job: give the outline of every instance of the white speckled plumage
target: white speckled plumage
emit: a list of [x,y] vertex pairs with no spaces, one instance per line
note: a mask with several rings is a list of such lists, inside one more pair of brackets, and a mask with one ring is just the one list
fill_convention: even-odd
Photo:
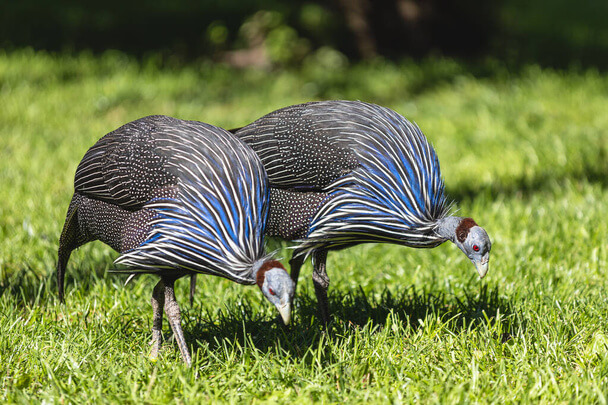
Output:
[[99,140],[85,155],[77,169],[75,177],[75,196],[82,233],[81,242],[98,239],[122,253],[115,263],[130,267],[125,271],[154,272],[174,270],[207,273],[228,278],[243,284],[255,284],[255,276],[252,271],[253,263],[266,258],[263,243],[263,236],[268,207],[267,178],[258,158],[250,149],[228,132],[208,124],[192,121],[185,121],[163,116],[150,116],[127,124]]
[[126,273],[155,273],[161,277],[152,295],[153,315],[153,342],[152,357],[156,357],[160,348],[163,308],[168,317],[184,361],[191,365],[191,359],[181,327],[180,311],[174,293],[174,281],[187,274],[205,273],[227,278],[241,284],[257,284],[269,301],[276,306],[285,323],[289,323],[294,285],[281,264],[266,255],[263,241],[269,201],[268,179],[257,155],[239,139],[225,130],[200,122],[180,120],[164,116],[150,116],[129,123],[103,137],[85,155],[78,167],[75,178],[75,190],[60,239],[57,270],[59,297],[63,298],[63,282],[65,270],[71,251],[89,241],[100,240],[121,253],[115,263],[127,266]]
[[[306,191],[310,196],[308,205],[300,198],[295,206],[284,200],[276,203],[271,192],[271,219],[276,216],[277,209],[297,215],[303,211],[312,214],[299,227],[308,229],[304,235],[294,235],[294,239],[301,239],[294,255],[306,255],[317,249],[335,249],[365,242],[388,242],[417,247],[432,247],[446,240],[434,231],[437,221],[447,215],[449,208],[435,152],[418,127],[390,109],[367,103],[348,101],[328,101],[308,103],[284,108],[269,114],[235,133],[258,153],[268,173],[271,187],[282,190],[283,198],[289,191],[298,195]],[[280,235],[282,231],[269,224],[269,231]],[[300,214],[297,221],[304,221]]]
[[328,322],[327,288],[330,282],[325,270],[326,252],[367,242],[386,242],[421,248],[431,248],[451,239],[473,261],[482,277],[486,274],[491,244],[484,229],[475,225],[468,241],[457,241],[451,227],[444,226],[448,217],[456,221],[463,233],[469,234],[469,228],[475,223],[469,218],[449,217],[450,204],[446,199],[438,160],[434,150],[419,128],[394,111],[377,105],[355,101],[334,100],[301,104],[279,109],[234,132],[258,153],[269,176],[271,188],[271,206],[267,233],[297,241],[291,261],[293,279],[297,280],[301,263],[312,254],[314,284],[323,321]]

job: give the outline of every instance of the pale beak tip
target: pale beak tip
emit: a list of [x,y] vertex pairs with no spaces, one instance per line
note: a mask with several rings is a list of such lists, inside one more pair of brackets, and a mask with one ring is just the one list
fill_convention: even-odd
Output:
[[483,279],[486,275],[488,271],[489,267],[489,261],[485,261],[484,263],[480,262],[475,262],[475,265],[478,273],[480,277],[480,279]]
[[290,304],[286,304],[279,306],[277,304],[277,308],[283,321],[284,325],[289,325],[291,320],[291,308]]

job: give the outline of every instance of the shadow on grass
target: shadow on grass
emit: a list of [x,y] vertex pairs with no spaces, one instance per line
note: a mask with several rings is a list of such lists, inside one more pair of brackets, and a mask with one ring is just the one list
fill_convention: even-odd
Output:
[[[194,351],[207,346],[211,350],[220,350],[227,344],[231,346],[254,347],[264,353],[281,349],[295,357],[304,357],[309,349],[316,350],[325,339],[344,340],[354,330],[369,327],[373,334],[383,329],[390,314],[396,319],[407,324],[413,332],[423,327],[431,319],[438,320],[444,327],[455,333],[467,330],[473,330],[488,323],[493,326],[497,322],[501,323],[502,336],[495,336],[504,343],[519,329],[525,327],[509,301],[500,297],[498,288],[489,289],[485,285],[478,292],[464,291],[461,296],[429,293],[412,287],[396,295],[385,289],[378,298],[369,297],[361,290],[330,295],[330,306],[333,316],[328,335],[324,333],[317,315],[317,304],[315,299],[307,295],[299,296],[296,301],[295,322],[291,327],[284,327],[278,318],[269,320],[260,314],[255,315],[247,303],[232,305],[218,315],[213,316],[203,311],[193,314],[196,309],[185,308],[183,325],[186,338],[194,347]],[[208,319],[216,319],[211,324]]]
[[[332,291],[329,298],[333,319],[329,329],[329,333],[325,333],[317,316],[317,301],[309,294],[300,294],[296,299],[294,311],[294,324],[285,328],[274,312],[254,310],[246,300],[229,302],[221,311],[199,302],[192,308],[185,302],[180,302],[182,313],[182,326],[187,340],[193,347],[193,353],[210,351],[221,357],[226,353],[240,353],[237,347],[252,348],[261,353],[277,353],[296,358],[309,359],[330,340],[334,346],[346,342],[355,331],[365,329],[372,334],[381,332],[390,318],[401,324],[409,331],[414,332],[429,327],[436,322],[444,329],[457,333],[499,325],[502,335],[493,337],[505,343],[526,325],[521,316],[514,310],[511,302],[500,294],[498,288],[485,285],[480,288],[466,289],[456,295],[433,292],[413,286],[395,293],[387,289],[378,294],[367,295],[362,289],[347,291]],[[5,288],[0,292],[11,295],[18,308],[24,306],[54,305],[56,294],[54,273],[37,282],[21,277],[21,281]],[[150,331],[141,320],[150,315],[127,309],[114,326],[120,339],[131,339],[135,336],[151,336]],[[90,289],[93,284],[101,282],[105,270],[101,269],[87,281],[80,279],[76,285],[72,284],[68,288]],[[165,337],[170,337],[170,330],[165,318],[164,329]]]

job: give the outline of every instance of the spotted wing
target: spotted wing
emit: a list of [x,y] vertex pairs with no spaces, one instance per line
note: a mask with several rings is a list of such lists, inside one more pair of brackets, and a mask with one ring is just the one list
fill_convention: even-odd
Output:
[[131,210],[139,209],[154,196],[156,190],[176,185],[176,174],[167,169],[168,159],[166,155],[159,153],[156,143],[155,136],[160,125],[170,125],[180,121],[169,117],[161,116],[149,116],[129,123],[107,134],[89,149],[78,166],[75,177],[75,191],[90,198],[101,200]]
[[336,131],[335,125],[342,120],[341,112],[330,111],[318,103],[307,103],[284,108],[271,113],[242,128],[236,130],[235,134],[252,148],[259,156],[267,172],[271,186],[279,188],[308,190],[322,190],[336,180],[348,174],[358,166],[357,158],[348,147],[335,141]]

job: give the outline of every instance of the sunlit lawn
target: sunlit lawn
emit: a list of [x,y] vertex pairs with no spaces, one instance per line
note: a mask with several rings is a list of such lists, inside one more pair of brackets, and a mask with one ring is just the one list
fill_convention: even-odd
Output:
[[[202,401],[361,402],[544,402],[605,403],[608,392],[607,268],[608,230],[608,76],[592,71],[557,72],[529,66],[513,73],[491,64],[471,72],[467,67],[448,60],[344,66],[309,66],[300,71],[239,71],[203,63],[172,70],[112,53],[102,56],[56,57],[30,52],[0,54],[0,398],[1,402],[198,402]],[[471,216],[489,231],[493,244],[490,273],[480,282],[471,263],[451,244],[431,250],[417,250],[388,245],[365,245],[329,254],[330,303],[335,318],[330,334],[321,331],[308,265],[302,270],[292,328],[284,329],[275,321],[276,314],[257,289],[210,277],[201,277],[194,306],[187,305],[187,280],[179,283],[185,334],[196,356],[192,370],[183,366],[176,344],[168,339],[156,364],[148,360],[151,320],[150,295],[156,279],[145,275],[124,287],[125,278],[106,273],[117,253],[97,242],[74,253],[68,268],[66,304],[58,303],[54,275],[58,238],[72,190],[74,170],[86,150],[102,135],[133,119],[154,113],[199,120],[229,128],[241,126],[276,108],[304,101],[335,98],[358,99],[384,105],[417,122],[436,148],[449,192],[460,214]],[[285,264],[289,256],[287,245],[272,241],[271,248],[280,247]]]

